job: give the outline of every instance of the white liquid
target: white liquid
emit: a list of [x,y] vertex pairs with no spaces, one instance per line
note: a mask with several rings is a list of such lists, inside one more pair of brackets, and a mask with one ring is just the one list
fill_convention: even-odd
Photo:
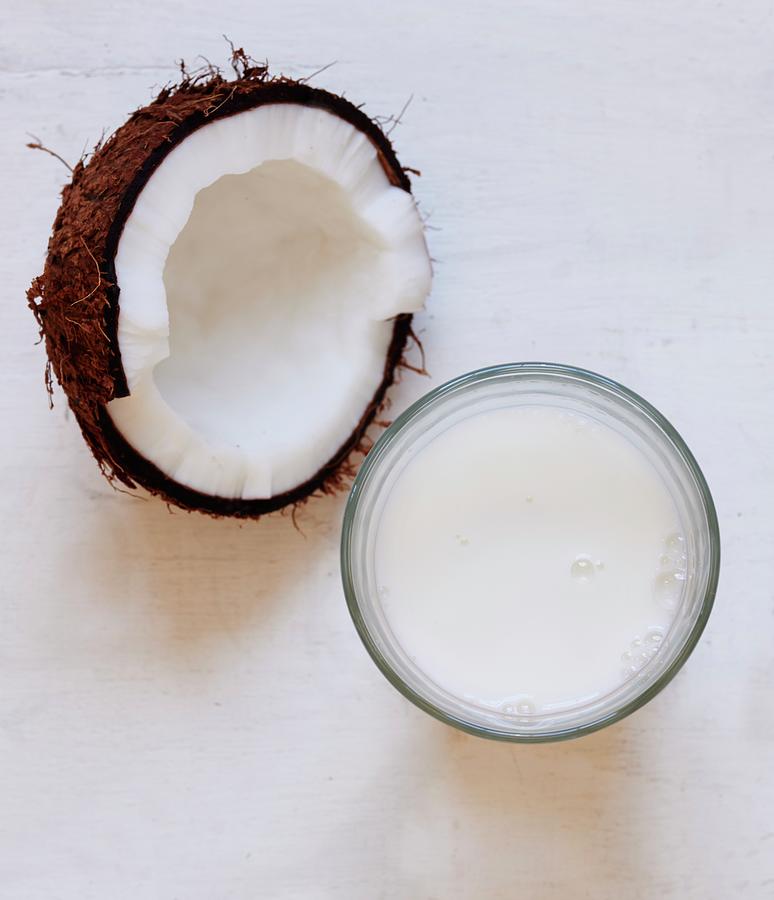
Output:
[[480,413],[454,425],[430,442],[406,465],[387,499],[379,525],[375,554],[376,578],[388,623],[407,654],[433,681],[456,696],[519,714],[563,708],[609,693],[656,655],[679,602],[686,570],[685,547],[675,506],[664,484],[645,456],[621,434],[584,416],[550,407],[514,407]]

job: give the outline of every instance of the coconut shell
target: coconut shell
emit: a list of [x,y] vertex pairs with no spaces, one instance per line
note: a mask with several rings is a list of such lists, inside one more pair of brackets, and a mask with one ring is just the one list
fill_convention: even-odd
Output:
[[232,59],[237,78],[228,80],[213,68],[192,77],[183,70],[179,84],[165,87],[149,105],[138,110],[105,142],[98,145],[87,161],[79,161],[62,193],[62,200],[53,227],[43,274],[34,279],[27,295],[45,342],[48,358],[46,382],[50,392],[53,373],[62,388],[89,447],[106,478],[132,488],[139,485],[173,505],[218,516],[255,517],[302,501],[317,491],[329,493],[340,487],[353,467],[348,461],[355,452],[365,450],[365,431],[382,404],[402,358],[411,329],[411,315],[397,316],[381,382],[352,434],[314,477],[292,490],[270,499],[244,500],[205,495],[174,481],[134,450],[114,426],[104,404],[128,393],[117,337],[120,291],[115,277],[114,259],[122,230],[140,192],[167,154],[191,133],[210,122],[265,104],[292,103],[324,109],[342,118],[365,134],[377,149],[379,159],[391,183],[410,193],[410,182],[383,130],[361,110],[341,97],[299,81],[269,76],[266,67],[255,65],[239,50]]

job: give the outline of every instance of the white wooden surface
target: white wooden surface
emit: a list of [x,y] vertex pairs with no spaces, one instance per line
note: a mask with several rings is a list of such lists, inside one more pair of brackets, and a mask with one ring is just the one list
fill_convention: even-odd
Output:
[[[448,900],[499,898],[774,898],[774,421],[774,8],[769,0],[566,0],[365,4],[350,0],[256,1],[4,0],[0,44],[0,197],[2,564],[0,587],[0,898],[11,900],[252,900],[256,898]],[[580,364],[616,377],[650,398],[672,419],[695,450],[716,496],[725,544],[721,588],[707,633],[682,675],[648,707],[616,727],[576,742],[539,748],[499,745],[463,736],[424,717],[394,692],[370,663],[348,619],[339,583],[337,553],[343,497],[314,502],[300,516],[304,537],[282,516],[245,526],[168,512],[164,505],[115,493],[102,481],[61,401],[48,413],[42,378],[44,359],[23,292],[40,265],[64,170],[49,157],[22,149],[28,130],[72,160],[174,74],[174,58],[225,60],[222,31],[289,74],[304,74],[337,60],[317,81],[386,116],[414,98],[394,136],[403,161],[424,171],[416,185],[437,266],[433,295],[420,321],[432,380],[408,376],[392,396],[398,410],[432,385],[466,369],[506,360],[543,359]]]

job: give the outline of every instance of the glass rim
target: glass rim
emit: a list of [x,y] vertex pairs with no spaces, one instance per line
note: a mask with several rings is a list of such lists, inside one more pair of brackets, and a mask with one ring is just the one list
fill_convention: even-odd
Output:
[[[400,414],[380,436],[366,457],[355,478],[346,504],[342,527],[340,557],[342,581],[348,609],[356,630],[370,657],[391,685],[416,706],[439,721],[473,735],[512,743],[539,743],[565,740],[593,732],[623,719],[653,699],[672,680],[691,654],[703,632],[714,604],[720,569],[720,531],[714,502],[706,480],[694,456],[679,433],[663,414],[638,394],[613,379],[576,366],[544,362],[515,362],[480,368],[458,376],[429,391]],[[709,544],[707,579],[699,613],[676,656],[653,683],[620,707],[587,723],[539,733],[512,732],[469,722],[442,709],[417,692],[398,674],[373,640],[359,602],[352,574],[352,539],[355,528],[355,517],[366,482],[371,472],[377,468],[390,445],[402,431],[428,408],[446,397],[472,385],[508,376],[516,378],[535,376],[565,376],[610,391],[648,416],[662,431],[667,441],[680,456],[694,480],[705,513]]]

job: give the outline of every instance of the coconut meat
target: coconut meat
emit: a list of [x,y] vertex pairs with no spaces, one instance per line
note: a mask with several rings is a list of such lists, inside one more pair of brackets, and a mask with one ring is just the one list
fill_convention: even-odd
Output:
[[118,344],[130,394],[107,404],[113,423],[132,447],[174,481],[208,495],[247,499],[270,498],[295,488],[316,475],[355,430],[382,380],[396,315],[419,310],[429,290],[431,274],[422,225],[411,195],[390,183],[372,142],[355,127],[327,111],[295,104],[264,105],[205,125],[174,147],[147,182],[125,224],[114,261],[119,293]]

